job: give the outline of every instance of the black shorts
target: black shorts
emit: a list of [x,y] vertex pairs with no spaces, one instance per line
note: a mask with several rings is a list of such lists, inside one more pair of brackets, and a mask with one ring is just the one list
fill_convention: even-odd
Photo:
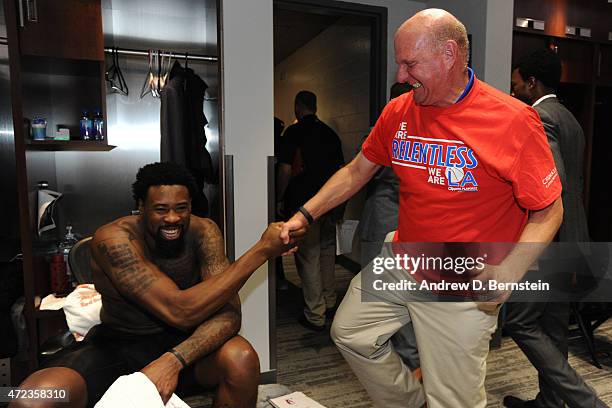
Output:
[[[68,367],[78,372],[86,380],[88,396],[88,406],[92,408],[115,380],[120,376],[130,374],[140,370],[157,358],[186,339],[189,335],[171,327],[160,333],[144,335],[132,335],[114,330],[101,324],[92,328],[83,341],[74,344],[58,352],[41,365],[41,368],[60,367]],[[179,385],[193,384],[192,378],[182,378],[189,377],[189,370],[183,370],[179,379]],[[182,394],[178,389],[177,393]]]

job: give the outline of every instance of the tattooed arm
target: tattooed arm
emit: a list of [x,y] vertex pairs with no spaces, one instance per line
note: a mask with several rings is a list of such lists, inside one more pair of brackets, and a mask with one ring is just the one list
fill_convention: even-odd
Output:
[[[173,352],[178,353],[188,366],[194,364],[200,359],[221,347],[226,341],[235,336],[240,328],[240,315],[228,304],[213,316],[199,325],[190,337],[175,347]],[[164,403],[168,401],[177,386],[179,373],[184,367],[182,362],[172,352],[166,352],[141,370],[155,385]]]
[[[95,234],[92,243],[92,254],[94,262],[101,268],[121,294],[131,299],[170,325],[185,330],[192,329],[217,312],[231,300],[253,272],[269,258],[283,253],[296,244],[294,238],[289,245],[284,245],[278,237],[280,230],[280,224],[271,224],[266,230],[259,241],[235,262],[225,268],[224,272],[209,277],[203,282],[184,290],[180,290],[173,281],[145,256],[144,244],[141,239],[137,239],[128,228],[116,222],[100,228]],[[304,231],[298,231],[292,237],[303,237]]]
[[[189,366],[202,357],[221,347],[225,342],[237,334],[241,326],[240,300],[237,294],[215,314],[201,324],[188,339],[174,348],[184,359]],[[224,251],[224,242],[220,231],[215,223],[209,220],[201,219],[201,233],[198,244],[198,256],[200,260],[201,267],[200,274],[205,285],[212,277],[224,272],[230,265]]]
[[[217,312],[198,326],[191,336],[174,348],[174,352],[178,354],[188,366],[221,347],[224,343],[237,334],[241,325],[239,297],[235,294],[232,299]],[[197,253],[201,267],[200,274],[205,285],[211,277],[223,273],[230,266],[224,251],[223,239],[219,230],[214,222],[204,219],[196,219],[197,223],[192,222],[191,226],[200,233],[197,244]],[[182,362],[174,354],[167,352],[147,366],[142,371],[156,386],[165,404],[178,385],[178,375],[184,367]]]

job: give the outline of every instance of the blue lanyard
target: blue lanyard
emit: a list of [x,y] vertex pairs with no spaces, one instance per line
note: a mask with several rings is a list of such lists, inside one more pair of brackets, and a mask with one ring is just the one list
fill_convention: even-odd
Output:
[[468,82],[463,92],[460,96],[455,103],[459,102],[468,94],[472,87],[474,80],[474,74],[473,70],[469,67],[468,68],[468,78],[469,76]]

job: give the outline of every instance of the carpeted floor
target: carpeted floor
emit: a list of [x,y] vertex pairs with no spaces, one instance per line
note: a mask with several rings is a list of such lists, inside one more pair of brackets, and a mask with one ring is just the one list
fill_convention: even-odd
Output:
[[[287,386],[296,391],[302,391],[328,408],[364,408],[373,406],[364,390],[329,338],[329,332],[316,333],[303,328],[295,321],[302,309],[301,292],[297,275],[291,258],[287,257],[284,260],[286,275],[290,282],[289,288],[284,291],[279,291],[277,315],[278,369],[278,382]],[[503,338],[501,348],[490,352],[488,362],[486,384],[488,399],[488,407],[501,407],[502,396],[510,394],[526,398],[533,398],[537,391],[537,373],[511,339]],[[597,348],[601,351],[600,360],[603,366],[601,370],[591,365],[586,348],[582,339],[578,337],[570,341],[570,363],[597,392],[602,400],[612,406],[612,321],[609,321],[596,331]],[[341,267],[337,267],[338,295],[342,295],[353,275]]]

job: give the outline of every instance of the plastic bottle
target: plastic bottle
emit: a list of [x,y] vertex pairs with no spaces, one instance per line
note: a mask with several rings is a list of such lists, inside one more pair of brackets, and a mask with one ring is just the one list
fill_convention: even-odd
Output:
[[105,133],[104,118],[102,114],[100,109],[96,109],[94,112],[93,123],[93,139],[97,141],[103,141],[105,138]]
[[87,111],[82,111],[83,114],[80,120],[80,136],[81,140],[92,140],[93,132],[93,124],[92,120],[89,116]]
[[66,264],[61,253],[57,253],[52,256],[50,264],[50,269],[51,291],[57,296],[62,296],[67,295],[70,291],[70,286],[66,272]]
[[76,236],[73,234],[71,225],[66,225],[66,233],[64,237],[58,245],[59,251],[62,256],[66,271],[65,272],[68,280],[72,287],[74,287],[78,284],[76,280],[71,272],[68,260],[68,256],[71,249],[77,242]]
[[46,136],[46,131],[47,123],[46,119],[42,118],[36,118],[32,120],[31,128],[32,134],[32,139],[35,140],[44,140]]

